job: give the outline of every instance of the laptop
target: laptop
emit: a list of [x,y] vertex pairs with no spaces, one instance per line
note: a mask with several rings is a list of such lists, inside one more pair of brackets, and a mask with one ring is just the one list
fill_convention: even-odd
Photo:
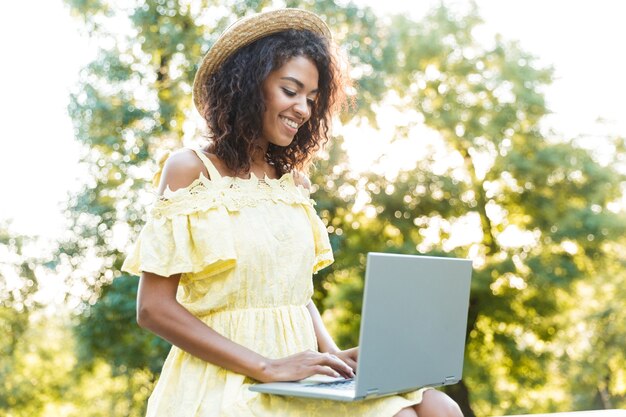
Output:
[[307,378],[301,381],[266,383],[251,385],[250,390],[264,393],[345,401],[356,401],[407,392],[426,387],[434,387],[458,383],[462,377],[472,266],[472,261],[465,259],[381,253],[369,253],[367,259],[365,284],[359,344],[359,356],[355,378],[351,379],[319,377]]

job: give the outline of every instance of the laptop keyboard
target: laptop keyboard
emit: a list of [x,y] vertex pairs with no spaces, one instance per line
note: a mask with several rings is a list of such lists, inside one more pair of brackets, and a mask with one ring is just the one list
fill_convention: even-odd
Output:
[[355,389],[355,379],[345,379],[347,380],[335,381],[333,382],[319,383],[312,386],[319,388],[337,389],[344,390],[351,390]]

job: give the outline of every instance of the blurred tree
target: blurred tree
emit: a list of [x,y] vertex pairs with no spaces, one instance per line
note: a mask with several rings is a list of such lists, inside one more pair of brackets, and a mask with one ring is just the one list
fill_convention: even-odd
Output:
[[[48,260],[34,255],[40,243],[37,238],[16,234],[11,231],[10,224],[0,224],[0,330],[2,334],[0,341],[0,417],[30,417],[45,416],[48,405],[58,400],[73,382],[72,369],[75,364],[71,334],[66,322],[50,320],[41,300],[39,282],[48,270]],[[60,318],[61,314],[57,311],[55,317]]]
[[[621,393],[619,367],[624,356],[613,348],[625,332],[621,326],[613,326],[616,309],[586,311],[588,319],[601,313],[612,320],[599,321],[595,332],[610,330],[614,336],[591,368],[572,369],[572,375],[592,374],[589,385],[571,383],[550,372],[566,359],[559,344],[573,331],[565,320],[577,306],[562,300],[585,278],[619,267],[618,258],[607,249],[623,235],[625,221],[611,205],[622,197],[623,174],[613,168],[623,151],[616,142],[615,160],[599,163],[592,153],[541,128],[542,119],[548,113],[543,94],[553,75],[517,45],[497,38],[489,45],[480,44],[472,34],[481,21],[475,8],[461,10],[440,6],[419,22],[402,15],[380,20],[369,8],[327,0],[316,2],[287,1],[286,5],[313,9],[326,19],[350,59],[352,73],[358,84],[357,109],[343,114],[341,124],[376,129],[391,122],[379,116],[380,108],[394,109],[399,121],[394,126],[394,142],[414,142],[415,165],[384,176],[385,158],[368,173],[351,173],[340,134],[312,173],[318,210],[329,228],[337,262],[316,277],[316,297],[324,307],[324,317],[342,346],[357,343],[365,252],[392,251],[471,257],[475,262],[464,382],[448,388],[468,416],[562,410],[568,408],[569,390],[594,387],[600,395]],[[97,367],[104,360],[113,367],[112,375],[157,370],[166,346],[133,326],[134,283],[127,278],[117,280],[126,242],[141,228],[144,208],[151,199],[148,181],[155,168],[154,157],[162,151],[196,143],[200,131],[185,120],[194,120],[190,92],[195,66],[223,28],[237,16],[278,4],[270,1],[190,2],[151,0],[124,3],[123,9],[106,1],[65,0],[93,37],[103,45],[98,58],[85,69],[69,105],[78,140],[85,144],[83,160],[91,174],[83,190],[71,199],[67,212],[72,234],[59,251],[63,260],[74,267],[73,283],[86,288],[78,331],[80,359]],[[558,398],[549,395],[562,382],[569,383]],[[583,396],[576,404],[582,408],[596,400]],[[127,352],[118,341],[133,341]],[[363,147],[375,140],[363,138]],[[122,20],[129,25],[120,31]]]
[[155,374],[159,372],[163,361],[171,345],[162,339],[154,337],[137,326],[135,318],[136,310],[137,280],[127,276],[122,276],[103,288],[100,298],[97,303],[88,307],[79,318],[75,331],[79,343],[78,348],[78,358],[80,366],[89,369],[103,361],[111,366],[113,375],[126,375],[129,369],[145,369]]
[[[159,369],[166,344],[134,326],[135,281],[120,280],[111,286],[113,277],[119,276],[123,258],[120,250],[125,247],[129,234],[134,236],[141,227],[145,204],[153,198],[147,182],[155,167],[153,158],[157,151],[181,147],[184,134],[183,123],[189,116],[190,99],[189,88],[195,69],[194,64],[206,50],[207,41],[201,38],[201,27],[196,24],[200,13],[215,7],[217,2],[198,2],[181,6],[175,2],[155,1],[127,3],[126,9],[117,9],[104,2],[88,2],[68,0],[72,12],[84,19],[87,30],[101,49],[97,59],[84,69],[79,85],[71,97],[69,111],[74,121],[76,138],[85,145],[82,160],[89,170],[90,177],[82,191],[71,198],[67,211],[72,236],[61,244],[60,260],[74,267],[69,286],[87,289],[78,296],[84,301],[77,333],[81,361],[89,368],[101,359],[111,360],[114,375],[144,369]],[[127,27],[111,26],[111,19],[123,19],[129,17]],[[120,341],[132,341],[136,349],[127,349]],[[143,349],[139,355],[132,354],[139,348]]]
[[[111,333],[93,334],[100,328],[111,330],[107,325],[120,322],[119,317],[111,317],[112,313],[125,315],[124,302],[116,302],[116,308],[106,309],[110,299],[105,290],[101,303],[95,304],[95,320],[87,314],[78,318],[79,322],[73,322],[61,305],[53,312],[40,302],[39,286],[40,274],[47,270],[48,260],[29,255],[40,244],[36,238],[18,235],[12,232],[9,224],[1,224],[0,229],[0,328],[3,336],[0,340],[0,417],[77,416],[141,416],[143,412],[152,378],[151,371],[158,365],[144,364],[145,358],[135,357],[142,364],[136,365],[131,362],[130,366],[146,366],[147,372],[136,371],[129,375],[122,373],[138,344],[154,342],[157,346],[146,346],[142,352],[163,350],[165,343],[157,339],[148,339],[129,323],[123,324],[136,332],[134,340],[124,340]],[[118,291],[128,299],[126,308],[134,311],[136,286],[133,279],[115,281],[114,285],[124,285],[129,288]],[[105,343],[109,347],[106,352],[118,353],[124,363],[102,354],[111,365],[97,358],[99,353],[85,352],[90,348],[96,349]],[[98,319],[107,320],[107,324],[101,327],[94,322]],[[83,329],[79,320],[93,321]],[[75,345],[75,333],[82,343]]]
[[576,408],[610,409],[626,407],[626,356],[623,351],[626,344],[626,331],[623,326],[626,321],[626,282],[624,251],[623,243],[608,245],[605,253],[611,261],[618,258],[621,262],[609,262],[595,274],[584,281],[579,282],[574,291],[564,296],[561,301],[573,313],[562,318],[561,334],[554,348],[559,358],[559,369],[572,383],[572,402]]
[[35,395],[34,388],[30,383],[28,376],[23,374],[24,367],[28,351],[22,343],[23,339],[29,328],[31,314],[40,307],[34,297],[38,287],[35,271],[36,260],[25,255],[24,248],[32,239],[28,237],[11,234],[9,224],[0,224],[0,331],[3,336],[0,340],[0,416],[14,408],[28,410],[33,413],[42,408],[42,396]]
[[[618,259],[607,255],[606,246],[620,238],[626,225],[622,214],[608,208],[621,198],[624,176],[615,168],[624,154],[616,140],[615,159],[600,164],[590,152],[569,141],[546,136],[539,124],[548,112],[542,92],[551,81],[551,70],[538,68],[534,59],[515,44],[496,39],[490,48],[479,44],[471,34],[480,20],[474,9],[460,15],[445,7],[438,7],[418,25],[403,15],[393,18],[387,39],[397,41],[395,59],[382,68],[399,114],[417,111],[414,124],[406,127],[410,138],[433,130],[438,138],[422,145],[427,149],[412,170],[401,171],[392,180],[379,175],[366,175],[358,181],[325,177],[332,167],[321,170],[320,184],[330,193],[343,193],[334,184],[351,187],[351,200],[333,203],[334,211],[323,212],[337,245],[337,253],[348,258],[352,268],[336,267],[326,282],[340,284],[328,287],[326,318],[333,322],[345,345],[355,344],[359,323],[346,309],[358,312],[362,286],[358,281],[362,276],[363,254],[369,250],[431,253],[442,249],[451,254],[475,259],[468,338],[468,361],[464,380],[448,390],[462,405],[466,416],[472,415],[469,397],[471,387],[472,405],[482,416],[554,410],[564,406],[547,395],[531,403],[522,390],[540,392],[544,386],[555,385],[547,371],[555,358],[551,346],[561,316],[571,312],[557,309],[559,294],[572,290],[576,281],[589,277]],[[355,210],[355,194],[368,196],[362,210]],[[616,337],[625,333],[623,326],[612,327]],[[614,364],[624,355],[612,352]],[[603,312],[614,316],[613,308]]]

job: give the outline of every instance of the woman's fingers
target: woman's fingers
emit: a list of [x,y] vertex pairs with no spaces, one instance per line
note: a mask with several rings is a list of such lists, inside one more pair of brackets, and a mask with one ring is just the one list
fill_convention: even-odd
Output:
[[326,361],[325,364],[331,367],[336,371],[342,376],[346,378],[350,378],[355,377],[351,366],[348,364],[341,358],[335,355],[329,353],[323,354]]
[[358,353],[357,348],[353,348],[348,350],[336,352],[335,355],[338,357],[351,368],[353,372],[356,370]]
[[327,366],[319,365],[317,365],[313,367],[313,372],[311,375],[319,374],[334,377],[338,377],[341,375],[333,369]]
[[306,351],[287,357],[271,361],[271,380],[276,381],[280,381],[299,380],[316,374],[320,374],[335,377],[353,378],[354,374],[352,365],[345,362],[351,360],[348,358],[344,358],[328,353],[321,353],[313,351]]
[[354,347],[345,351],[351,359],[355,361],[355,363],[358,359],[358,347]]
[[353,371],[355,371],[358,363],[353,360],[348,358],[344,361],[350,366]]

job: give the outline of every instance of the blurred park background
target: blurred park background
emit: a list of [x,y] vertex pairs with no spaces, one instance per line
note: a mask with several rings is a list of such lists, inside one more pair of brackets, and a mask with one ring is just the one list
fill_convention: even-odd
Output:
[[[327,325],[343,348],[357,343],[365,255],[369,250],[470,257],[474,264],[464,379],[448,389],[468,417],[626,407],[626,247],[625,186],[624,61],[614,61],[624,27],[618,29],[620,2],[428,1],[386,9],[378,2],[221,0],[58,0],[61,21],[49,5],[21,9],[39,19],[3,14],[4,31],[14,19],[38,35],[37,42],[21,46],[18,30],[1,34],[9,52],[2,77],[6,91],[20,91],[3,102],[0,113],[7,128],[1,135],[0,284],[0,416],[141,416],[169,345],[134,325],[136,280],[119,272],[125,251],[142,226],[146,209],[155,198],[150,181],[160,155],[169,150],[202,144],[203,126],[191,103],[191,84],[197,63],[222,30],[238,16],[269,7],[303,7],[324,16],[350,61],[356,105],[337,118],[333,137],[311,175],[318,212],[328,227],[337,262],[315,277],[316,299]],[[539,56],[517,39],[495,33],[494,8],[523,33],[541,32],[557,56],[562,53],[583,77],[571,84],[549,56]],[[51,120],[46,96],[69,79],[73,81],[66,102],[67,121]],[[47,43],[43,28],[81,38],[80,43]],[[41,197],[63,190],[58,210]],[[71,123],[68,135],[58,136],[55,123]],[[27,139],[38,131],[38,142]]]

